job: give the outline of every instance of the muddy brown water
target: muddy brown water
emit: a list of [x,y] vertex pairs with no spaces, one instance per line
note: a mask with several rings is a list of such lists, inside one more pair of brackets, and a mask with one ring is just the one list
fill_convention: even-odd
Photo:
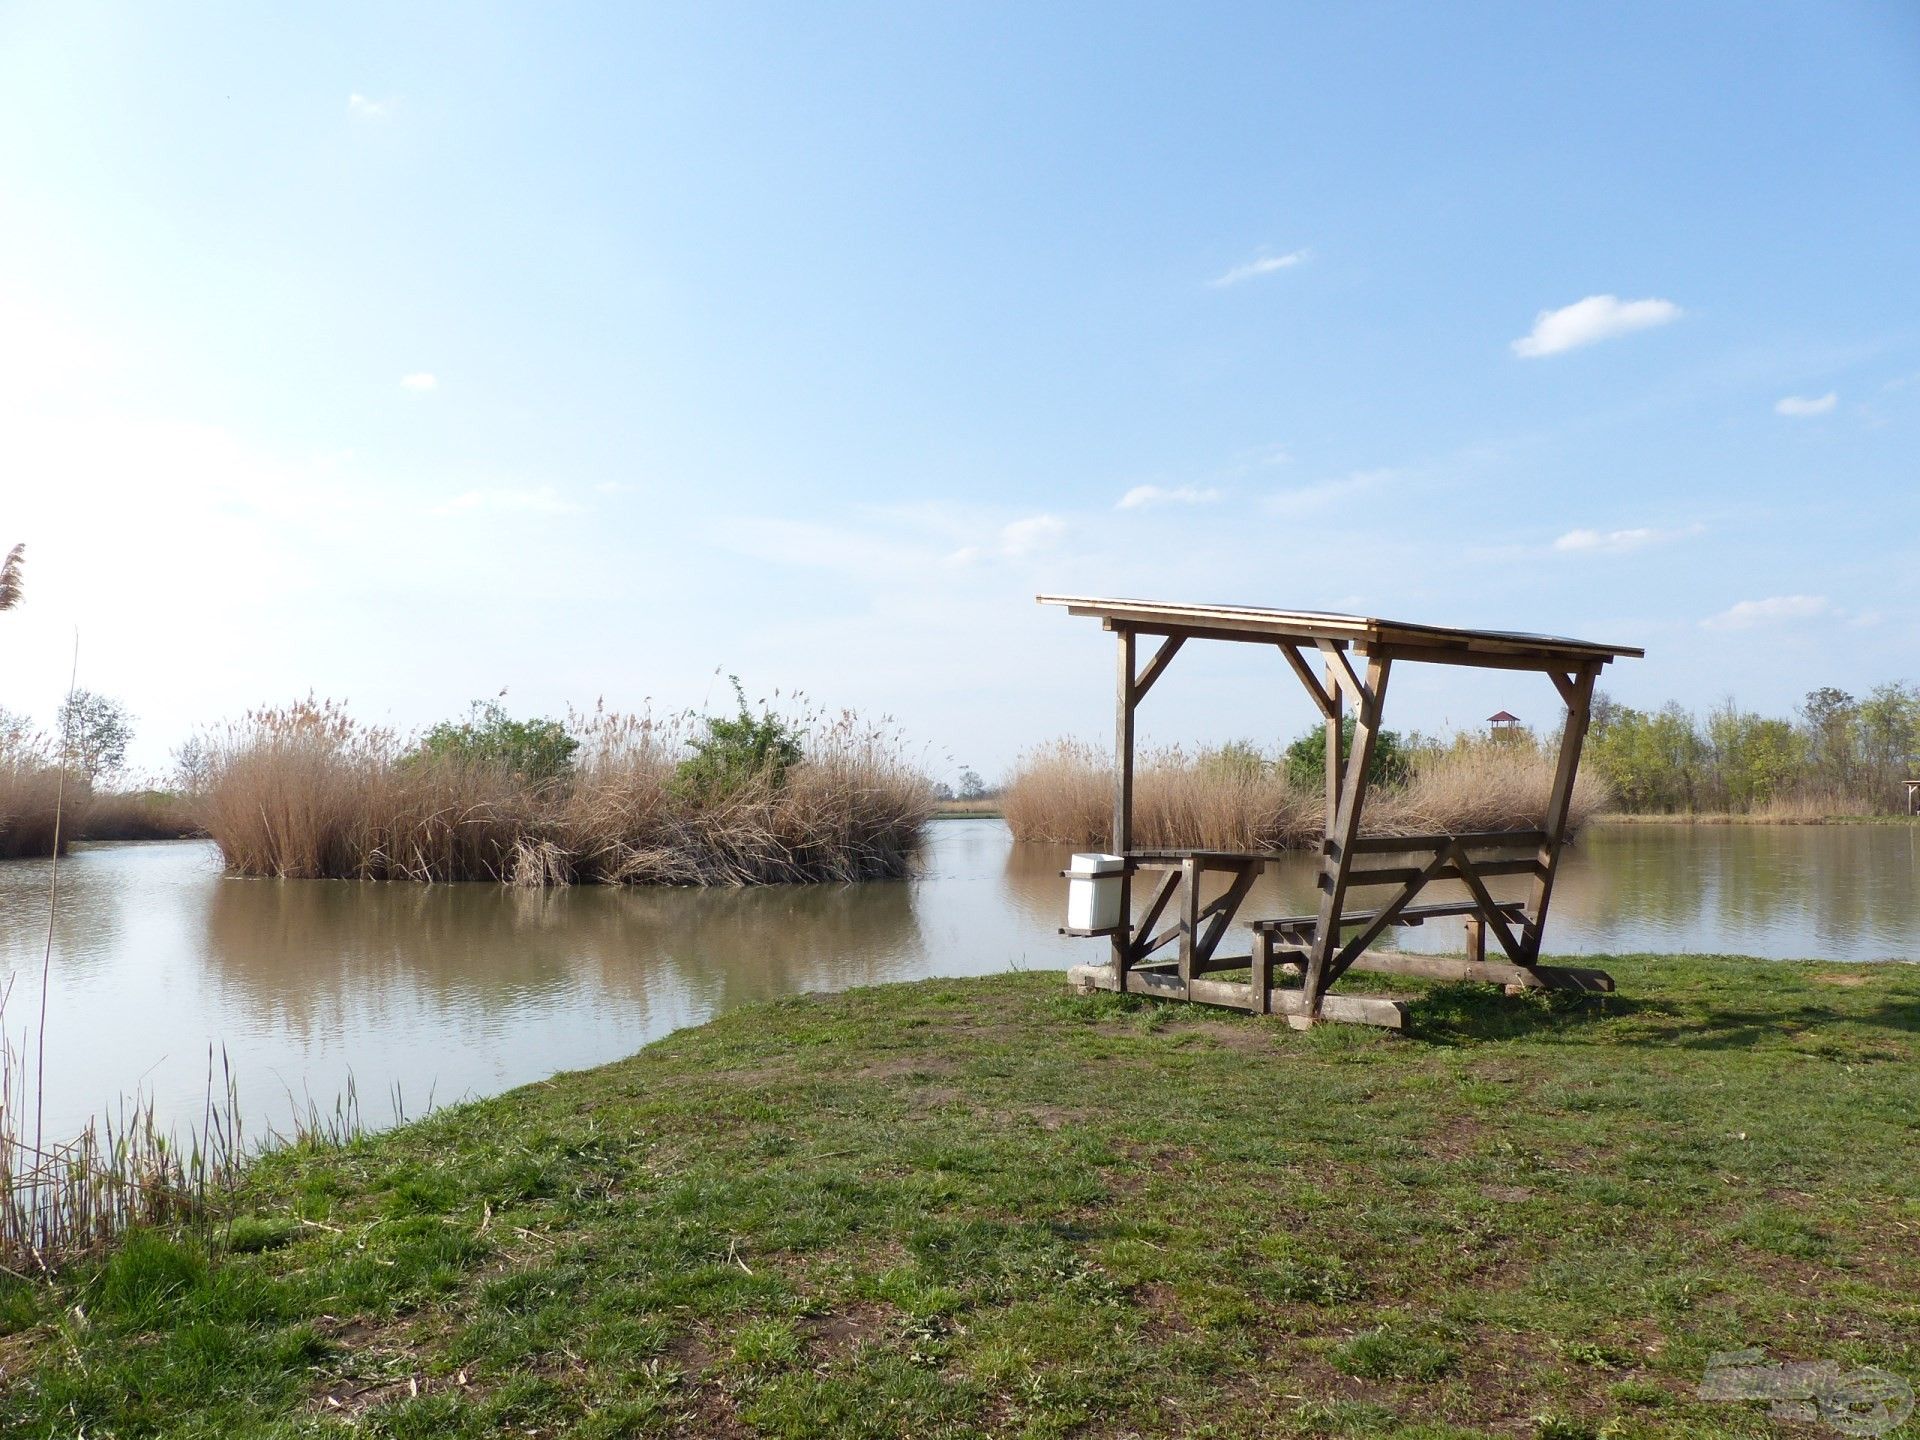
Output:
[[[772,996],[934,976],[1062,967],[1097,956],[1101,942],[1063,939],[1065,848],[1016,845],[997,818],[938,820],[918,874],[902,882],[724,891],[582,888],[538,893],[497,887],[240,880],[223,876],[215,849],[201,842],[84,845],[62,864],[47,1008],[47,1133],[64,1133],[136,1090],[153,1096],[164,1117],[192,1121],[205,1101],[209,1049],[225,1048],[253,1134],[313,1100],[329,1110],[352,1076],[368,1121],[385,1123],[396,1087],[408,1113],[621,1057],[672,1030]],[[1758,827],[1594,826],[1566,860],[1548,929],[1554,954],[1686,952],[1848,960],[1920,960],[1920,830],[1910,826]],[[17,1045],[35,1029],[46,926],[47,863],[0,863],[0,966],[12,982],[5,1023]],[[1272,866],[1242,913],[1249,918],[1312,910],[1310,862],[1296,856]],[[1441,951],[1461,948],[1458,925],[1399,932],[1390,944]]]

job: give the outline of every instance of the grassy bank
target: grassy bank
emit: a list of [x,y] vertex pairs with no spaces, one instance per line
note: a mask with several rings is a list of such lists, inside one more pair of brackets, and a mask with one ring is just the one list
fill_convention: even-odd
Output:
[[1920,1100],[1920,969],[1635,957],[1608,961],[1622,994],[1602,1001],[1428,989],[1407,1038],[1333,1026],[1302,1034],[1267,1021],[1102,995],[1070,998],[1056,973],[884,988],[750,1009],[669,1038],[627,1061],[461,1108],[345,1148],[286,1152],[253,1167],[219,1253],[150,1233],[55,1287],[0,1284],[0,1430],[23,1436],[107,1435],[1290,1436],[1713,1436],[1793,1434],[1753,1407],[1692,1398],[1710,1354],[1739,1347],[1920,1377],[1920,1191],[1911,1142]]
[[[1324,828],[1324,792],[1317,765],[1291,771],[1285,760],[1242,744],[1192,752],[1174,746],[1144,752],[1135,763],[1134,840],[1143,847],[1191,846],[1227,850],[1271,850],[1319,844]],[[1550,749],[1518,736],[1513,743],[1464,743],[1412,752],[1404,762],[1404,773],[1376,782],[1362,816],[1366,833],[1383,835],[1535,828],[1542,823],[1555,762]],[[1111,832],[1114,781],[1110,755],[1096,746],[1068,740],[1046,745],[1022,757],[999,800],[1016,839],[1078,845],[1105,845]],[[1607,799],[1603,785],[1584,772],[1576,784],[1570,822],[1576,828]]]

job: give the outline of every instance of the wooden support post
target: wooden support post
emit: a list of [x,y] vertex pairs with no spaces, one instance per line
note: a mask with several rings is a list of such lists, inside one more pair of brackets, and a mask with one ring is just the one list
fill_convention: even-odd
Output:
[[[1118,648],[1117,673],[1114,807],[1111,837],[1113,853],[1125,856],[1132,848],[1132,795],[1134,770],[1135,634],[1130,628],[1120,627],[1117,632]],[[1125,994],[1132,951],[1131,888],[1132,865],[1130,860],[1120,876],[1120,925],[1112,940],[1112,966],[1119,991]]]
[[1343,736],[1343,689],[1338,682],[1333,665],[1329,660],[1326,670],[1326,691],[1329,702],[1324,724],[1325,744],[1325,813],[1324,837],[1332,840],[1344,775]]
[[1591,662],[1567,679],[1554,678],[1566,701],[1567,711],[1543,830],[1545,836],[1536,853],[1538,867],[1520,940],[1521,954],[1513,958],[1529,966],[1538,962],[1559,859],[1565,842],[1572,795],[1590,716],[1592,694],[1600,666]]
[[1180,862],[1183,887],[1178,953],[1179,959],[1178,972],[1182,983],[1191,991],[1198,940],[1200,917],[1200,886],[1203,870],[1198,857],[1188,856]]
[[[1369,653],[1366,682],[1358,682],[1345,658],[1328,647],[1330,671],[1336,660],[1341,683],[1353,692],[1357,714],[1352,752],[1345,759],[1337,803],[1330,810],[1321,868],[1318,916],[1305,971],[1305,990],[1300,1007],[1289,1015],[1298,1023],[1310,1024],[1319,1018],[1332,964],[1340,948],[1340,921],[1366,797],[1368,769],[1375,749],[1391,662],[1383,655]],[[1328,758],[1330,770],[1337,748],[1329,747]],[[1330,729],[1330,740],[1338,734]]]
[[1466,958],[1471,962],[1481,963],[1485,961],[1485,923],[1478,915],[1467,917],[1465,921],[1466,943]]
[[1251,1012],[1257,1015],[1270,1014],[1270,995],[1273,979],[1273,958],[1274,940],[1271,932],[1263,930],[1256,934],[1252,958],[1250,982],[1251,990]]

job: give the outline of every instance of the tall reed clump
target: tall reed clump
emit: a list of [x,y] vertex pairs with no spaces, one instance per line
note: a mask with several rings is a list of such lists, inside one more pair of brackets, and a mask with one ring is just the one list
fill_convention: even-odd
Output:
[[[1324,788],[1289,780],[1287,760],[1243,743],[1189,753],[1177,747],[1147,750],[1135,762],[1134,841],[1141,848],[1188,847],[1227,850],[1274,850],[1317,844],[1324,830]],[[1524,736],[1511,740],[1462,737],[1447,745],[1429,742],[1406,745],[1391,777],[1372,785],[1361,828],[1368,834],[1389,835],[1537,828],[1542,822],[1555,764],[1553,749]],[[1107,753],[1082,741],[1060,740],[1033,750],[1019,762],[1002,795],[1003,812],[1017,840],[1103,846],[1111,839],[1113,769]],[[1598,778],[1584,771],[1577,780],[1569,818],[1576,828],[1605,804],[1606,788]]]
[[[56,824],[62,789],[62,769],[50,744],[42,737],[17,728],[0,725],[0,859],[46,856],[53,852],[57,836],[63,854],[71,837]],[[78,777],[70,773],[66,777],[68,799],[81,792]]]
[[253,712],[209,743],[200,817],[232,869],[250,875],[439,881],[487,880],[526,885],[583,883],[724,885],[879,878],[904,874],[933,808],[931,787],[891,728],[801,708],[795,715],[753,714],[742,699],[739,717],[623,715],[599,710],[559,722],[513,722],[493,707],[476,707],[475,720],[412,738],[356,723],[336,704],[315,701]]

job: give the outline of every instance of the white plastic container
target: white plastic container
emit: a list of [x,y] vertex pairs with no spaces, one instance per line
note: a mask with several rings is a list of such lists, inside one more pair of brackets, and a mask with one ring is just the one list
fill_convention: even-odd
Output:
[[1070,864],[1067,929],[1077,931],[1099,931],[1117,928],[1121,922],[1121,893],[1126,864],[1124,856],[1100,853],[1073,854]]

